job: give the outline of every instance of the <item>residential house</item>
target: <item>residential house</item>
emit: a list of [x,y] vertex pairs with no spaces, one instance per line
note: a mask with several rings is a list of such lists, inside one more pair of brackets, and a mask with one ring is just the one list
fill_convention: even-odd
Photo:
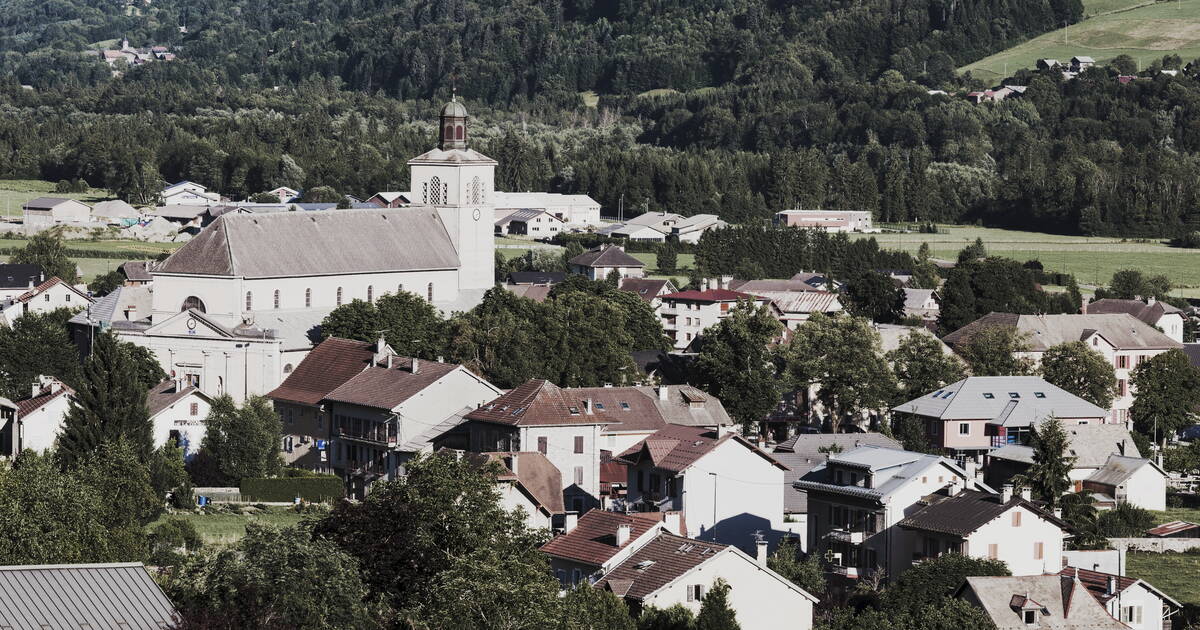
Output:
[[716,324],[727,316],[730,310],[740,301],[749,301],[759,305],[771,303],[769,299],[723,288],[706,288],[702,290],[691,289],[668,294],[661,296],[662,303],[659,312],[665,334],[674,340],[674,348],[679,349],[687,348],[705,329]]
[[0,592],[6,593],[4,604],[0,609],[0,626],[17,629],[66,628],[153,630],[175,627],[179,622],[178,612],[143,564],[139,562],[127,563],[0,566]]
[[[1165,474],[1157,464],[1142,458],[1128,430],[1123,425],[1101,424],[1065,426],[1069,443],[1066,455],[1075,458],[1069,473],[1075,492],[1088,487],[1093,490],[1099,506],[1111,506],[1117,503],[1128,502],[1151,509],[1165,509]],[[992,485],[1007,483],[1016,475],[1023,473],[1033,464],[1033,447],[1012,444],[991,451],[986,455],[985,479]]]
[[441,439],[439,443],[474,452],[509,451],[536,451],[546,456],[561,473],[564,495],[569,510],[579,513],[600,506],[600,449],[602,428],[612,422],[611,414],[619,412],[615,409],[597,409],[594,402],[581,392],[563,389],[545,380],[532,380],[465,414],[465,422],[454,434]]
[[1059,572],[1060,576],[1078,580],[1111,616],[1134,630],[1171,630],[1171,617],[1182,609],[1182,604],[1143,580],[1126,576],[1067,566]]
[[1012,327],[1026,335],[1031,350],[1021,354],[1038,362],[1049,348],[1066,342],[1082,341],[1103,356],[1113,365],[1118,387],[1110,415],[1110,421],[1125,424],[1129,421],[1129,410],[1136,394],[1130,382],[1132,370],[1147,359],[1172,349],[1181,349],[1182,345],[1144,322],[1126,313],[1110,314],[1074,314],[1028,315],[993,312],[945,336],[942,340],[955,349],[968,341],[977,331],[996,326]]
[[789,469],[784,474],[784,524],[804,552],[809,551],[808,537],[808,492],[795,487],[794,483],[819,464],[824,462],[829,456],[864,445],[869,445],[902,450],[902,445],[895,440],[879,433],[848,433],[840,434],[810,433],[796,435],[776,446],[770,455]]
[[1145,301],[1107,298],[1084,304],[1084,312],[1090,314],[1108,314],[1127,313],[1150,326],[1155,327],[1177,343],[1183,343],[1184,324],[1187,318],[1182,310],[1168,303],[1159,301],[1152,296]]
[[164,205],[195,205],[204,206],[213,205],[221,201],[221,196],[216,193],[208,192],[207,187],[197,183],[188,181],[181,181],[165,187],[159,195]]
[[939,456],[881,447],[864,445],[832,455],[794,483],[794,488],[808,492],[808,539],[811,546],[825,546],[831,572],[852,579],[871,575],[882,569],[887,579],[893,580],[913,563],[911,554],[913,535],[899,526],[924,497],[953,484],[967,490],[992,492],[991,488],[977,481],[973,471],[963,469],[950,460]]
[[673,534],[683,536],[680,513],[628,513],[592,510],[581,516],[572,512],[566,515],[564,532],[540,547],[540,551],[548,557],[551,569],[564,588],[580,584],[591,584],[625,560],[631,553],[656,537],[663,529]]
[[[374,481],[394,479],[404,473],[404,464],[416,454],[432,451],[434,438],[461,423],[463,414],[497,396],[500,390],[462,366],[398,355],[380,338],[368,357],[366,343],[330,338],[317,347],[270,397],[280,402],[286,432],[299,420],[302,428],[317,434],[329,420],[329,460],[334,472],[346,478],[353,495],[362,497]],[[311,403],[314,395],[331,386],[318,401],[326,408],[323,415]],[[297,449],[295,440],[284,438],[284,453]],[[301,446],[308,446],[309,436],[301,434],[298,440]],[[317,429],[313,431],[308,419],[316,419]],[[325,436],[311,438],[315,442]]]
[[11,402],[0,397],[0,423],[0,457],[13,458],[25,449],[43,452],[53,447],[60,432],[74,394],[74,390],[52,376],[38,376],[32,384],[29,396]]
[[746,292],[755,297],[769,300],[778,309],[780,322],[784,324],[789,330],[796,330],[815,313],[826,314],[835,314],[844,310],[836,294],[820,290],[796,291],[775,291],[754,290]]
[[965,378],[919,398],[891,408],[893,412],[917,416],[925,422],[926,433],[931,445],[960,460],[971,458],[979,463],[990,450],[1011,444],[1028,444],[1032,427],[1053,416],[1066,424],[1102,424],[1109,415],[1107,411],[1035,376],[975,376]]
[[148,270],[149,263],[144,261],[130,261],[121,264],[117,269],[125,278],[125,286],[141,286],[148,285],[153,282],[153,277]]
[[365,202],[371,204],[384,208],[394,208],[405,207],[411,203],[411,193],[407,192],[379,192],[368,198]]
[[600,225],[601,205],[587,194],[567,194],[536,192],[510,192],[494,191],[493,196],[497,214],[529,209],[542,210],[561,220],[569,227],[584,227]]
[[91,218],[91,208],[79,201],[72,199],[49,197],[38,197],[23,204],[23,223],[28,228],[40,229],[55,225],[72,223],[76,224],[89,222]]
[[92,303],[93,299],[82,291],[56,277],[52,277],[46,281],[18,296],[0,300],[0,325],[11,326],[18,318],[31,313],[46,313],[60,308],[73,309],[83,308]]
[[1076,73],[1081,72],[1095,65],[1095,60],[1089,56],[1073,56],[1070,61],[1070,67],[1071,71]]
[[467,454],[470,460],[481,466],[491,462],[497,463],[502,469],[496,480],[500,495],[500,503],[507,511],[522,510],[526,518],[526,526],[532,529],[551,529],[555,518],[561,518],[565,515],[560,472],[543,454],[535,452],[507,452],[495,453]]
[[36,264],[10,264],[0,263],[0,301],[11,298],[16,298],[35,288],[46,280],[44,272],[41,266]]
[[619,286],[620,290],[637,294],[641,299],[649,304],[657,313],[662,303],[662,296],[679,291],[670,279],[642,278],[622,278]]
[[1110,454],[1104,465],[1083,480],[1083,488],[1091,491],[1099,506],[1104,507],[1126,503],[1149,510],[1161,511],[1166,509],[1166,483],[1168,475],[1164,469],[1153,460]]
[[149,390],[147,394],[147,406],[153,428],[154,444],[160,445],[172,440],[183,450],[185,459],[189,459],[198,452],[206,432],[206,419],[211,409],[212,399],[195,387],[188,385],[177,379],[166,379]]
[[628,465],[627,504],[640,512],[683,511],[690,532],[697,538],[720,541],[753,549],[753,534],[760,531],[772,544],[785,534],[783,485],[786,467],[745,439],[722,426],[715,429],[692,426],[669,425],[619,455],[619,459]]
[[1035,576],[970,576],[954,595],[983,611],[999,630],[1128,630],[1128,626],[1117,621],[1088,591],[1086,586],[1078,579],[1055,574]]
[[939,318],[940,312],[939,297],[934,289],[926,289],[904,288],[904,303],[903,312],[906,317],[915,317],[927,321],[933,321]]
[[818,600],[813,596],[773,571],[766,566],[766,544],[759,543],[756,557],[749,556],[733,546],[686,538],[661,530],[654,539],[642,545],[603,576],[595,585],[624,599],[635,616],[647,607],[666,608],[679,604],[698,614],[705,593],[720,579],[729,585],[728,605],[734,611],[737,623],[744,630],[775,630],[783,621],[788,629],[805,630],[812,628],[813,606]]
[[550,238],[566,229],[566,222],[544,210],[538,209],[522,209],[497,219],[494,223],[496,235],[525,236],[536,238]]
[[1041,575],[1060,569],[1064,541],[1070,526],[1060,518],[1032,503],[1028,489],[1014,495],[1013,486],[1005,486],[1000,494],[963,489],[954,484],[921,499],[910,514],[898,523],[899,527],[911,533],[913,565],[949,552],[971,557],[1004,561],[1012,575]]
[[1039,70],[1052,70],[1059,69],[1062,65],[1057,59],[1045,58],[1037,60],[1036,67]]
[[776,212],[774,216],[775,225],[818,229],[830,232],[872,232],[879,231],[873,228],[871,212],[867,211],[806,210],[805,210],[794,209]]
[[645,264],[636,258],[626,253],[622,247],[608,244],[603,244],[584,253],[574,257],[568,261],[572,273],[581,274],[592,280],[606,280],[611,273],[616,272],[620,278],[639,278],[644,276]]
[[295,201],[300,195],[301,192],[286,186],[281,186],[266,193],[278,197],[279,203],[283,204]]

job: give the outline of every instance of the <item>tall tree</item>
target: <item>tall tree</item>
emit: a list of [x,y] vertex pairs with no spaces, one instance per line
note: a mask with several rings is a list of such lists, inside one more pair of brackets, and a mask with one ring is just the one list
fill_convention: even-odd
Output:
[[40,265],[47,279],[57,277],[70,284],[74,284],[78,275],[77,266],[70,260],[60,229],[50,229],[37,234],[30,239],[26,246],[12,255],[9,262],[15,264],[33,264]]
[[693,612],[681,604],[677,604],[664,609],[651,606],[644,608],[637,621],[637,630],[695,630],[695,616]]
[[147,461],[153,450],[153,431],[146,402],[147,392],[138,379],[134,363],[126,349],[112,332],[97,334],[92,347],[92,352],[84,362],[83,378],[71,402],[58,442],[58,456],[63,465],[69,467],[96,450],[103,443],[124,440],[143,462]]
[[986,326],[975,332],[963,343],[956,348],[957,352],[967,362],[974,376],[995,376],[1028,375],[1033,373],[1035,369],[1034,361],[1030,358],[1022,355],[1030,350],[1027,333],[1022,333],[1014,326]]
[[929,333],[915,329],[902,339],[896,349],[887,353],[887,360],[891,363],[893,371],[900,386],[892,402],[898,404],[913,400],[965,377],[965,365],[957,357],[944,351],[944,345]]
[[1195,410],[1200,403],[1200,370],[1192,366],[1183,352],[1177,349],[1173,349],[1144,361],[1133,370],[1131,382],[1136,394],[1130,412],[1136,430],[1157,442],[1194,422]]
[[377,287],[381,295],[372,302],[356,300],[335,308],[322,322],[321,331],[323,335],[373,342],[382,334],[389,345],[399,354],[433,360],[442,354],[445,323],[437,309],[426,300],[408,291],[382,294],[392,288]]
[[201,447],[206,456],[213,458],[224,475],[235,482],[248,478],[271,476],[278,473],[282,466],[280,451],[281,447],[282,422],[268,398],[252,395],[239,409],[228,394],[215,398],[205,421],[206,431]]
[[764,420],[769,412],[775,408],[783,392],[774,361],[775,353],[771,346],[783,329],[766,306],[756,306],[749,302],[741,302],[729,311],[728,316],[704,332],[701,347],[694,365],[698,380],[712,393],[721,399],[726,409],[748,431]]
[[67,322],[72,316],[72,312],[64,307],[50,312],[25,314],[9,327],[0,326],[0,395],[16,400],[28,397],[31,392],[31,385],[39,375],[53,376],[73,387],[79,387],[82,377],[78,348],[72,343]]
[[740,630],[740,626],[736,619],[736,614],[729,604],[728,597],[731,586],[721,578],[717,578],[704,595],[700,611],[696,620],[696,630]]
[[1018,478],[1018,483],[1029,486],[1035,498],[1046,503],[1051,508],[1056,507],[1065,493],[1072,487],[1069,474],[1077,457],[1068,455],[1070,443],[1062,422],[1056,418],[1052,417],[1032,428],[1033,463],[1025,473]]
[[558,630],[637,630],[637,625],[631,616],[625,601],[608,591],[595,588],[585,584],[568,590],[561,602],[561,620]]
[[112,442],[105,442],[102,447],[88,454],[84,460],[77,462],[74,475],[78,482],[92,489],[104,499],[95,514],[110,536],[112,546],[131,558],[143,559],[147,552],[145,527],[164,511],[165,497],[156,493],[145,459],[123,438]]
[[804,554],[797,543],[790,539],[785,539],[768,558],[768,567],[788,580],[816,597],[823,597],[826,590],[826,580],[819,553],[811,553],[802,558]]
[[847,309],[850,313],[880,323],[894,323],[903,318],[905,295],[903,289],[897,287],[890,277],[873,270],[864,273],[847,283],[842,292],[847,301]]
[[656,265],[658,269],[658,273],[670,274],[676,271],[678,257],[675,247],[673,243],[668,242],[659,246],[656,255]]
[[1117,384],[1115,374],[1109,361],[1101,354],[1092,350],[1083,340],[1060,344],[1049,348],[1044,354],[1041,361],[1042,376],[1048,382],[1088,401],[1103,409],[1110,409]]
[[885,407],[895,393],[895,378],[883,356],[879,336],[864,318],[815,314],[795,331],[779,355],[788,382],[798,387],[818,386],[817,398],[824,406],[834,433],[840,431],[843,421],[860,419],[870,412]]

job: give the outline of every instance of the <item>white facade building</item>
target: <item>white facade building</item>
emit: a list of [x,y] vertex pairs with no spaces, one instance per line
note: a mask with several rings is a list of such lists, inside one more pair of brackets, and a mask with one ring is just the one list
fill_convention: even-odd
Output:
[[668,337],[672,338],[676,349],[686,349],[705,329],[716,324],[727,316],[729,312],[739,301],[748,300],[758,304],[770,304],[770,299],[727,289],[710,289],[700,290],[690,289],[661,296],[661,305],[659,313],[664,331]]
[[23,204],[23,222],[26,227],[38,229],[60,224],[76,224],[89,222],[91,218],[91,208],[81,202],[72,199],[48,197],[39,197]]
[[178,380],[168,379],[150,389],[146,398],[153,430],[154,445],[162,445],[173,439],[179,447],[183,449],[185,459],[189,459],[198,452],[206,432],[205,421],[209,414],[212,400],[201,391]]
[[0,326],[12,326],[15,321],[24,315],[32,313],[43,313],[62,308],[72,309],[83,308],[94,302],[87,294],[55,277],[54,277],[19,296],[7,299],[0,299]]
[[32,384],[29,397],[12,402],[0,397],[0,457],[12,458],[27,449],[42,453],[53,447],[62,427],[74,394],[73,390],[54,377],[48,376],[39,376]]
[[785,210],[776,213],[774,218],[776,225],[818,229],[830,232],[878,232],[873,227],[871,213],[867,211],[802,210]]
[[203,206],[212,205],[220,202],[221,198],[220,194],[208,192],[206,187],[198,183],[187,181],[182,181],[167,186],[159,193],[164,205],[199,205]]
[[495,205],[498,211],[509,213],[519,210],[542,210],[559,219],[570,227],[583,227],[600,225],[601,205],[588,195],[533,192],[505,192],[495,191]]

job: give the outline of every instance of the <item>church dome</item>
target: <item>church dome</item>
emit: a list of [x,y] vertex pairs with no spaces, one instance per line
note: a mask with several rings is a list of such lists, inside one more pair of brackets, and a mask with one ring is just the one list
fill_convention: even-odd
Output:
[[445,105],[441,113],[441,117],[467,117],[467,113],[465,107],[455,99]]

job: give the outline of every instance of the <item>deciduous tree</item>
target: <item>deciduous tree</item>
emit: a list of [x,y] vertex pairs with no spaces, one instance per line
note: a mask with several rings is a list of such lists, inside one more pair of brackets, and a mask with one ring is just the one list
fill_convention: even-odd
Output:
[[1035,365],[1032,359],[1019,355],[1029,351],[1028,334],[1021,332],[1013,326],[986,326],[975,332],[963,343],[956,348],[959,354],[968,364],[973,375],[978,376],[997,376],[1030,375],[1035,371]]
[[710,392],[719,397],[732,417],[748,429],[763,421],[780,399],[782,387],[775,364],[775,353],[771,346],[781,331],[781,326],[765,306],[756,306],[749,302],[740,302],[730,310],[727,317],[705,331],[695,365],[697,378]]
[[1117,384],[1112,366],[1104,356],[1088,347],[1087,343],[1079,341],[1060,344],[1049,348],[1044,354],[1041,361],[1042,376],[1046,381],[1088,401],[1105,410],[1110,409]]
[[943,344],[930,334],[914,329],[902,339],[896,349],[887,353],[887,359],[890,363],[899,385],[896,397],[892,399],[895,405],[918,398],[965,377],[965,364],[954,355],[946,353]]
[[76,264],[67,256],[67,249],[59,229],[50,229],[37,234],[30,239],[26,246],[12,255],[9,262],[15,264],[33,264],[40,265],[45,275],[45,279],[57,277],[69,284],[74,284],[78,274]]
[[215,461],[221,473],[234,483],[246,478],[271,476],[277,474],[282,466],[280,451],[282,426],[279,416],[268,399],[260,396],[252,396],[239,408],[228,394],[215,398],[205,421],[206,432],[201,447],[203,453]]
[[1144,361],[1133,370],[1131,382],[1136,394],[1130,413],[1136,430],[1157,441],[1193,423],[1195,415],[1194,411],[1200,403],[1200,370],[1192,366],[1183,352],[1177,349],[1173,349]]

